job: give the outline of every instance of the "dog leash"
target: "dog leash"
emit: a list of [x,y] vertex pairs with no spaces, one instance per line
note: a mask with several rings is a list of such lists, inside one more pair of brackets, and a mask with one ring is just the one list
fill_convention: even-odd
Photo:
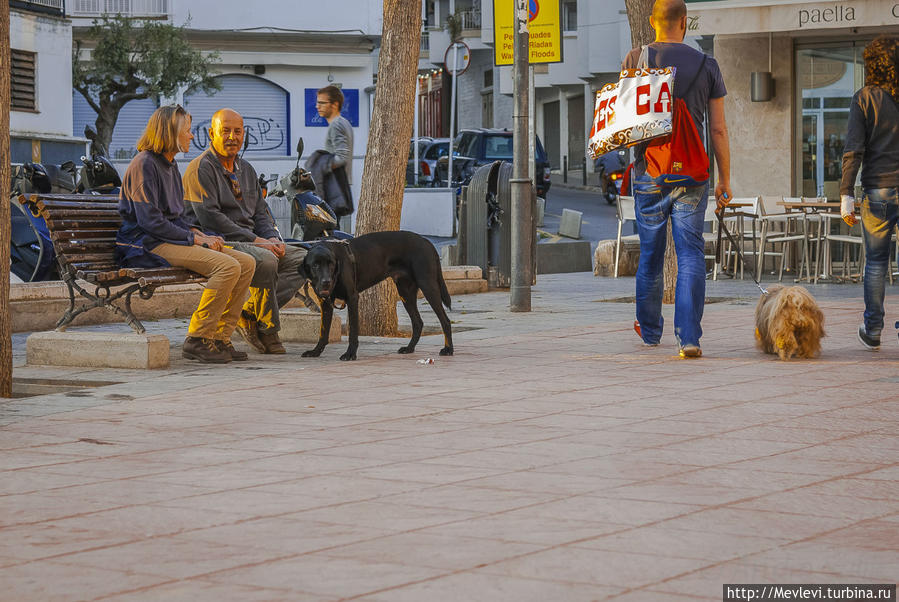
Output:
[[[720,208],[715,211],[718,221],[719,228],[718,232],[716,254],[716,261],[718,265],[722,265],[724,261],[724,251],[722,241],[722,234],[726,236],[735,249],[741,260],[745,265],[745,257],[742,252],[741,246],[736,241],[725,225],[723,212]],[[754,282],[764,296],[769,292],[761,285],[759,280],[753,277]]]

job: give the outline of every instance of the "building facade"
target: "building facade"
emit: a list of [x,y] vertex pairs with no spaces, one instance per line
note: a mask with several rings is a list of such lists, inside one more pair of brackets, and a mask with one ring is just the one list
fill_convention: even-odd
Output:
[[[216,68],[222,89],[211,96],[193,89],[182,90],[175,98],[138,100],[125,104],[116,126],[109,153],[121,169],[135,153],[134,146],[148,118],[160,103],[179,102],[192,114],[194,139],[187,160],[203,152],[209,145],[208,129],[213,112],[227,106],[243,114],[249,142],[245,156],[261,174],[282,176],[296,165],[296,141],[303,136],[306,155],[323,146],[327,124],[315,111],[316,90],[329,84],[341,86],[347,101],[343,111],[354,127],[354,189],[359,190],[369,126],[377,43],[381,32],[381,6],[364,0],[343,0],[340,10],[324,11],[317,4],[313,10],[304,10],[291,0],[271,0],[262,4],[228,2],[226,8],[220,0],[133,0],[125,6],[131,16],[164,20],[176,25],[186,25],[190,44],[203,51],[218,52],[221,60]],[[70,8],[74,36],[77,40],[110,3],[93,0],[76,0]],[[97,117],[79,93],[72,94],[72,126],[75,132]]]
[[[553,167],[560,170],[565,162],[574,168],[580,168],[586,157],[586,135],[592,121],[594,92],[604,84],[617,79],[622,58],[630,47],[630,34],[624,0],[560,0],[563,62],[534,66],[535,103],[534,112],[536,133],[541,138]],[[487,127],[512,128],[513,87],[512,66],[496,66],[494,62],[494,0],[426,0],[425,37],[423,56],[427,61],[421,86],[435,87],[434,78],[443,92],[443,110],[445,114],[439,135],[448,135],[449,90],[452,79],[444,72],[432,72],[443,66],[445,50],[451,43],[445,26],[449,15],[460,15],[462,39],[471,50],[471,62],[465,73],[458,77],[458,128]],[[592,161],[586,161],[588,172],[592,174]]]
[[[732,161],[732,186],[736,196],[774,195],[779,196],[822,196],[838,200],[842,155],[852,94],[864,85],[863,48],[880,34],[896,35],[899,30],[899,4],[896,0],[808,1],[736,0],[687,0],[690,33],[714,36],[714,49],[729,92],[725,104],[730,134]],[[752,73],[770,73],[774,81],[773,94],[753,100],[751,88]]]
[[12,63],[10,124],[11,154],[10,159],[13,164],[33,161],[37,162],[58,163],[68,160],[76,160],[86,151],[85,141],[80,132],[73,131],[72,110],[68,94],[71,89],[72,23],[66,18],[62,0],[48,0],[32,1],[10,0],[10,42]]

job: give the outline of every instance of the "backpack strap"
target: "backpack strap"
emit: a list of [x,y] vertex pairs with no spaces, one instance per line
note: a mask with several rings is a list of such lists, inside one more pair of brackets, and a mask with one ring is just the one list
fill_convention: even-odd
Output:
[[693,79],[690,83],[688,87],[684,92],[681,98],[685,98],[689,94],[697,80],[700,74],[703,72],[704,66],[708,57],[704,52],[703,57],[699,68]]
[[641,53],[638,60],[637,67],[641,69],[644,68],[648,68],[648,49],[649,49],[648,45],[643,45],[642,48]]

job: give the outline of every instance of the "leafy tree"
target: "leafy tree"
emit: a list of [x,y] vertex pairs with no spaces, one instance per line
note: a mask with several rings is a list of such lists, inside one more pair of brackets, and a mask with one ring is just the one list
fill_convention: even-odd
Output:
[[174,97],[181,88],[194,86],[209,94],[221,88],[214,78],[213,66],[220,59],[218,53],[204,54],[190,46],[185,34],[185,26],[179,27],[159,21],[135,19],[118,15],[114,17],[104,17],[101,23],[95,20],[87,32],[85,45],[91,48],[90,56],[83,52],[82,41],[76,41],[72,62],[73,86],[96,112],[97,141],[103,149],[108,149],[119,113],[124,105],[130,101],[158,96]]

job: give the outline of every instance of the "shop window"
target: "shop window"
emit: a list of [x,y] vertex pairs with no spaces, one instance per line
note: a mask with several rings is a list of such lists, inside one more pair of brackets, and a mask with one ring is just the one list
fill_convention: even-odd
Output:
[[36,53],[12,49],[11,54],[10,106],[11,110],[28,111],[36,111]]
[[842,156],[847,132],[849,107],[854,94],[864,83],[862,51],[866,42],[847,42],[842,44],[836,44],[799,48],[796,55],[796,69],[801,112],[797,120],[798,128],[798,193],[803,196],[825,196],[831,199],[839,199],[839,184],[842,173]]

